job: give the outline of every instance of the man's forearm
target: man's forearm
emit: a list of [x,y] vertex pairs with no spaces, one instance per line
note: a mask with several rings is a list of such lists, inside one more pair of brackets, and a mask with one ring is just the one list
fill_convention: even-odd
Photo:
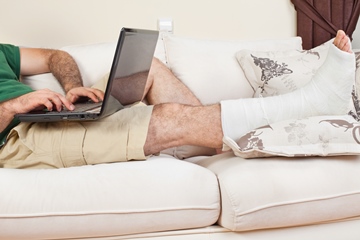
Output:
[[83,86],[81,75],[78,67],[74,59],[66,52],[59,50],[57,50],[50,56],[49,61],[49,68],[51,73],[55,76],[62,86],[64,88],[65,92],[67,92],[73,88]]
[[11,101],[13,100],[11,100],[4,102],[0,103],[0,132],[4,131],[9,124],[10,124],[14,117],[14,112],[13,114],[10,110],[9,112],[9,106],[11,109]]

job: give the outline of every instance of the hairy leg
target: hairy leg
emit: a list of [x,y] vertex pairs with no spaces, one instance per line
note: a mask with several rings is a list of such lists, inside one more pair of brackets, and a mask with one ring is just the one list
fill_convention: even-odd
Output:
[[[187,121],[192,121],[182,109],[187,109],[187,106],[201,106],[201,103],[188,87],[183,84],[171,71],[171,70],[159,60],[154,57],[148,79],[145,98],[150,105],[155,105],[152,120],[149,127],[151,130],[148,135],[147,145],[144,148],[147,154],[161,151],[170,148],[188,145],[192,145],[192,148],[188,148],[191,146],[186,146],[186,152],[191,151],[204,151],[204,148],[198,148],[200,142],[195,139],[190,142],[182,143],[181,135],[176,135],[177,130],[183,129]],[[170,121],[166,126],[162,119],[165,118],[169,119],[176,118],[176,121]],[[203,110],[195,109],[191,109],[202,118]],[[172,107],[168,104],[164,104],[162,103],[176,103],[183,104],[181,107],[176,104]],[[213,148],[210,143],[202,144],[202,147]],[[169,135],[169,131],[175,134],[171,134],[172,140],[164,137]],[[211,150],[207,150],[215,153],[215,150]],[[178,151],[173,149],[168,151]],[[174,110],[178,108],[182,108],[175,111]],[[179,114],[178,118],[175,114]]]
[[194,145],[213,148],[221,148],[223,135],[221,125],[221,121],[220,104],[218,104],[207,106],[193,106],[174,103],[166,103],[153,106],[154,107],[144,148],[145,155],[150,155],[171,147],[186,145]]

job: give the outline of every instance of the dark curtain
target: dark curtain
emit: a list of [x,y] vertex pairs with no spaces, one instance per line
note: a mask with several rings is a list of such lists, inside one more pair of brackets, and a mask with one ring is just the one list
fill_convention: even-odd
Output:
[[360,8],[360,0],[290,0],[294,5],[297,12],[297,35],[303,38],[303,49],[310,49],[319,45],[335,37],[337,31],[340,29],[344,30],[348,36],[352,39],[352,35],[356,27],[359,18]]

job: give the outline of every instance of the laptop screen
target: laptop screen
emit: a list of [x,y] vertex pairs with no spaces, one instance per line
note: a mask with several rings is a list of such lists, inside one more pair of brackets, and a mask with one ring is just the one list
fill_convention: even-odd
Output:
[[108,111],[112,111],[113,108],[118,108],[141,101],[143,99],[146,83],[158,38],[158,32],[156,31],[135,29],[127,29],[125,28],[120,32],[126,36],[120,36],[120,40],[118,43],[115,54],[113,64],[109,77],[109,83],[107,87],[106,96],[104,101],[108,101],[104,110],[104,115]]

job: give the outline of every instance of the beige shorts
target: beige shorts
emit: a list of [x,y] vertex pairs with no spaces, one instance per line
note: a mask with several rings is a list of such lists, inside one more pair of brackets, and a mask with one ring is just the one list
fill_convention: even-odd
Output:
[[0,167],[17,168],[58,168],[94,164],[107,163],[134,160],[142,160],[146,159],[143,149],[146,139],[152,110],[152,106],[146,106],[142,104],[141,104],[119,111],[108,117],[97,121],[83,122],[29,123],[21,123],[10,132],[6,145],[0,149]]

